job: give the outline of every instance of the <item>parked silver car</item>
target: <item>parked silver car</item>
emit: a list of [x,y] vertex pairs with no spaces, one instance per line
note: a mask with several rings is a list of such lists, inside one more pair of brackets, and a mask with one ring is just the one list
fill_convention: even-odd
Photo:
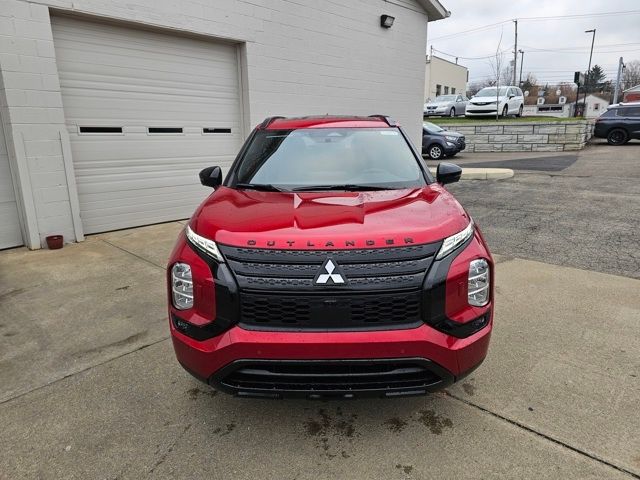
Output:
[[467,97],[459,94],[452,94],[448,95],[443,95],[437,96],[435,100],[426,102],[424,105],[424,116],[448,116],[453,117],[457,115],[464,115],[468,101]]

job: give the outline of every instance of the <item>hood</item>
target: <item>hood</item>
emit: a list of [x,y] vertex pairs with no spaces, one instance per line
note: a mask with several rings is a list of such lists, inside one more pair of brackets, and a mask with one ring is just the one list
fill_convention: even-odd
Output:
[[[483,103],[496,102],[496,98],[495,96],[491,97],[474,97],[470,99],[470,103]],[[499,102],[505,101],[506,97],[504,96],[499,96],[497,98]]]
[[264,192],[220,187],[203,202],[190,221],[191,228],[200,235],[226,245],[281,249],[327,249],[372,248],[436,242],[462,230],[468,225],[469,217],[452,195],[440,185],[434,183],[423,188],[365,192],[332,192],[310,193]]
[[462,137],[465,135],[461,133],[456,131],[445,130],[441,132],[439,132],[439,135],[446,136],[458,137]]

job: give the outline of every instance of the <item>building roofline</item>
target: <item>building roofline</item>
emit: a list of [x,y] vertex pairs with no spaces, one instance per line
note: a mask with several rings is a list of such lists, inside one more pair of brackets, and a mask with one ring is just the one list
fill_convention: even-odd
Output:
[[640,84],[636,85],[627,89],[623,90],[623,92],[635,91],[633,90],[636,89],[640,89]]
[[[438,59],[451,64],[452,65],[463,68],[468,71],[468,67],[465,66],[458,63],[453,62],[449,60],[443,58],[436,55],[431,55],[431,57],[434,57]],[[427,55],[427,59],[426,63],[430,63],[429,55]]]
[[428,18],[428,22],[435,21],[447,18],[451,15],[451,12],[442,5],[439,0],[417,0],[417,1],[427,14]]

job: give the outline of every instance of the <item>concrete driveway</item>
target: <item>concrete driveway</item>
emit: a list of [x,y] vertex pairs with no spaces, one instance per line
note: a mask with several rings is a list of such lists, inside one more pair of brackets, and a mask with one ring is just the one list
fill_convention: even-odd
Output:
[[183,372],[174,359],[165,317],[164,264],[181,225],[177,222],[89,237],[85,242],[56,251],[0,251],[0,423],[0,479],[37,478],[226,478],[257,479],[380,478],[401,479],[454,478],[545,478],[640,479],[640,348],[640,280],[515,257],[507,246],[498,244],[496,327],[488,359],[469,378],[440,394],[408,399],[340,401],[269,401],[238,399],[212,391]]

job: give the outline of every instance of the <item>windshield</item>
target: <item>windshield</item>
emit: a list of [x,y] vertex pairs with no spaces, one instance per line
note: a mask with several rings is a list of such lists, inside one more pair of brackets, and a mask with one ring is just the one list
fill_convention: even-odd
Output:
[[433,132],[437,133],[443,131],[444,131],[444,129],[435,124],[434,124],[430,122],[424,122],[424,126],[431,132]]
[[425,185],[423,173],[408,143],[398,129],[384,128],[310,128],[294,130],[269,130],[257,131],[239,163],[232,186],[242,184],[246,188],[257,185],[270,185],[286,190],[300,188],[321,187],[348,190],[370,185],[372,190],[383,188],[413,188]]
[[444,95],[436,97],[435,102],[446,102],[455,101],[456,97],[455,95]]
[[[496,97],[496,87],[489,87],[481,89],[478,93],[476,93],[475,97]],[[499,92],[499,96],[505,96],[507,91],[507,87],[500,87]]]

